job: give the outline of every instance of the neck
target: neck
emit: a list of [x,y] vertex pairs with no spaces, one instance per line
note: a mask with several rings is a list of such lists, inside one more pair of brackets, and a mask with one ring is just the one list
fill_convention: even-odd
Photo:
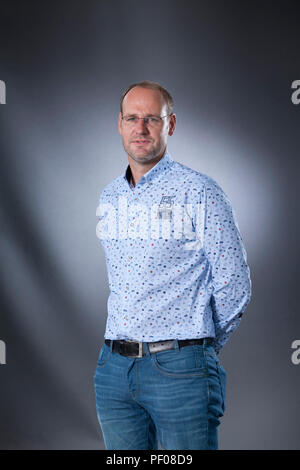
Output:
[[128,155],[128,160],[130,167],[132,178],[133,184],[135,187],[140,178],[152,168],[161,160],[165,153],[165,150],[160,156],[155,158],[149,162],[143,163],[137,162],[130,157]]

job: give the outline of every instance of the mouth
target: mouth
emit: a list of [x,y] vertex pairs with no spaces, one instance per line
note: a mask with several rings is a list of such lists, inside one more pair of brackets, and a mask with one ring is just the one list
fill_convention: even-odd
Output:
[[140,144],[146,144],[150,142],[149,140],[139,139],[134,141],[132,142],[139,145]]

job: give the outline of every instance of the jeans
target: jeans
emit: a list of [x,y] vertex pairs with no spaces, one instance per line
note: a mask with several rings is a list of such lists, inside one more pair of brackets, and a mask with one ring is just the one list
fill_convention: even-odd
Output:
[[127,357],[112,351],[112,341],[110,347],[104,343],[100,350],[94,377],[94,385],[97,416],[102,432],[106,449],[123,450],[158,450],[158,439],[162,448],[168,450],[203,449],[218,449],[218,427],[225,410],[226,371],[222,366],[212,345],[206,343],[179,347],[176,339],[174,349],[150,354],[147,343],[144,343],[147,354],[140,358]]

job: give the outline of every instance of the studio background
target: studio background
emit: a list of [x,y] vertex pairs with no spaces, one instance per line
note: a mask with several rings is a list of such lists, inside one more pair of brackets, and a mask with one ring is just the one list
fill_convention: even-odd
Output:
[[292,363],[292,342],[300,338],[298,303],[298,214],[297,207],[300,105],[293,105],[291,83],[300,78],[299,6],[293,1],[201,1],[153,0],[149,2],[135,0],[111,1],[90,0],[32,1],[2,0],[0,4],[0,79],[6,83],[6,104],[0,105],[1,231],[1,301],[0,338],[6,344],[6,364],[0,365],[0,449],[104,449],[94,402],[93,376],[105,329],[108,286],[104,254],[96,233],[98,198],[104,186],[125,171],[128,162],[117,127],[120,95],[129,84],[146,79],[158,81],[174,96],[177,126],[168,146],[172,158],[215,179],[229,196],[236,213],[251,272],[252,299],[239,326],[219,355],[228,376],[226,410],[219,429],[219,449],[300,449],[299,365]]

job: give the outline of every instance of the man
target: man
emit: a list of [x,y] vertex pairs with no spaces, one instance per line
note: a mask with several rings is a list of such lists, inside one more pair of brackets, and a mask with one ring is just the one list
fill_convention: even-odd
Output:
[[94,377],[97,416],[102,430],[106,449],[157,449],[159,440],[163,449],[218,449],[218,427],[225,410],[226,371],[220,363],[218,354],[230,335],[238,326],[251,296],[250,272],[237,222],[228,197],[212,178],[173,160],[167,149],[167,140],[174,132],[176,124],[172,96],[156,82],[145,81],[131,85],[122,95],[118,125],[129,164],[125,172],[104,188],[99,199],[97,234],[105,250],[110,291],[104,344],[101,348]]

